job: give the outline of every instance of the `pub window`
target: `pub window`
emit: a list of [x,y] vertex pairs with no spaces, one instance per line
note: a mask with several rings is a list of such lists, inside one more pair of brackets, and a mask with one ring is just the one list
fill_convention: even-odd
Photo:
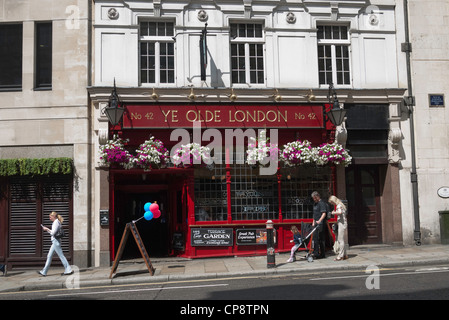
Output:
[[223,221],[227,220],[227,198],[226,175],[225,165],[214,164],[212,166],[196,168],[195,171],[195,188],[194,186],[195,194],[195,221]]
[[234,165],[231,170],[231,175],[232,179],[231,186],[231,198],[232,220],[256,220],[279,219],[279,214],[278,191],[277,175],[259,175],[259,167],[245,165]]
[[20,90],[22,87],[22,56],[23,46],[22,42],[23,34],[23,28],[22,24],[0,24],[0,90]]
[[174,24],[171,22],[158,22],[142,21],[140,24],[140,79],[142,84],[150,84],[175,83],[175,67],[174,44],[173,35],[174,37]]
[[350,42],[348,35],[348,30],[347,26],[340,26],[322,25],[317,27],[318,51],[319,73],[319,81],[320,85],[330,84],[331,83],[341,85],[350,85],[350,62],[349,58]]
[[35,31],[36,31],[35,37],[36,41],[35,46],[36,59],[35,72],[35,88],[47,89],[51,89],[52,85],[52,22],[44,23],[36,23]]
[[231,69],[232,83],[237,84],[243,83],[260,84],[264,84],[264,42],[262,24],[241,24],[231,24]]
[[313,200],[311,197],[311,193],[317,190],[320,194],[322,199],[326,200],[332,192],[331,170],[329,166],[323,167],[313,167],[303,166],[305,167],[289,168],[281,168],[281,174],[282,178],[281,183],[282,207],[283,219],[311,219],[313,216]]

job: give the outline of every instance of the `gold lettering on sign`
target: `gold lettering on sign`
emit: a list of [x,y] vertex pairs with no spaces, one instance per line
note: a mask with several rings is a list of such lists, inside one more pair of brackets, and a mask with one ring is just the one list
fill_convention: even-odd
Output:
[[299,113],[295,113],[295,120],[300,120],[305,119],[305,116],[303,114]]
[[177,122],[179,121],[177,117],[178,117],[178,110],[166,110],[168,111],[161,110],[164,116],[164,121],[167,122],[169,121],[168,115],[169,116],[171,113],[171,117],[170,121],[172,122]]
[[131,113],[131,120],[136,120],[134,119],[139,120],[142,118],[142,115],[138,113]]

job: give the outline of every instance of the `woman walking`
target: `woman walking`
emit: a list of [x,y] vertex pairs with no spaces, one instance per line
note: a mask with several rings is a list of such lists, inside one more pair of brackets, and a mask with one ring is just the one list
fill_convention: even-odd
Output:
[[335,206],[335,210],[331,211],[333,215],[337,215],[338,230],[337,235],[338,247],[337,258],[333,259],[336,261],[340,261],[348,258],[346,251],[345,241],[347,226],[347,220],[346,216],[347,212],[346,206],[343,204],[341,200],[336,197],[332,195],[328,200],[329,203]]
[[44,267],[41,271],[38,271],[39,275],[46,276],[51,264],[54,252],[57,253],[65,269],[63,275],[69,275],[73,273],[72,269],[64,255],[60,242],[61,238],[58,237],[59,231],[62,227],[63,217],[56,213],[57,212],[53,212],[48,216],[52,222],[52,228],[50,229],[42,225],[43,230],[51,234],[51,238],[52,244],[48,253],[46,263]]

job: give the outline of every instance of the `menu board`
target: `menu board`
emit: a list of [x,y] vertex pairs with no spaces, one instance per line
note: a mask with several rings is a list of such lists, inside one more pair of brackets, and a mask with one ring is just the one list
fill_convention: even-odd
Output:
[[266,229],[237,229],[236,232],[236,244],[239,245],[265,245],[267,242],[267,233]]
[[233,246],[233,228],[191,228],[191,246]]

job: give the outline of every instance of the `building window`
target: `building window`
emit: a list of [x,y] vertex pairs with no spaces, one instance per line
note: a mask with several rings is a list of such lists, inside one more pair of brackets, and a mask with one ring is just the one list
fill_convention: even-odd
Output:
[[52,22],[46,23],[36,23],[36,27],[35,29],[36,33],[35,40],[36,38],[35,47],[36,56],[35,77],[35,88],[51,89],[52,85]]
[[262,29],[262,24],[231,24],[231,63],[232,83],[236,84],[240,83],[263,84],[264,82],[264,41]]
[[174,24],[170,22],[144,22],[140,22],[140,75],[142,84],[149,83],[154,84],[171,83],[175,83],[175,67],[174,44],[173,35],[174,37]]
[[348,30],[347,26],[333,26],[325,25],[323,26],[318,26],[317,39],[318,37],[318,50],[319,72],[319,81],[320,85],[330,84],[331,83],[339,85],[350,85],[350,66],[349,55],[350,41],[348,35]]
[[277,175],[263,176],[259,175],[259,168],[252,167],[247,165],[233,165],[231,172],[232,181],[231,184],[231,196],[232,220],[256,220],[279,219],[278,189]]
[[331,168],[327,166],[322,167],[318,166],[311,167],[303,166],[298,167],[284,168],[281,169],[281,195],[283,219],[313,219],[313,206],[314,202],[310,195],[314,191],[318,191],[320,194],[322,199],[326,201],[329,195],[332,193]]
[[195,169],[195,221],[227,221],[227,199],[226,176],[225,164],[221,165],[216,164],[211,167],[204,167]]
[[22,54],[23,46],[22,42],[23,34],[23,29],[22,24],[0,24],[0,90],[17,90],[22,88]]

